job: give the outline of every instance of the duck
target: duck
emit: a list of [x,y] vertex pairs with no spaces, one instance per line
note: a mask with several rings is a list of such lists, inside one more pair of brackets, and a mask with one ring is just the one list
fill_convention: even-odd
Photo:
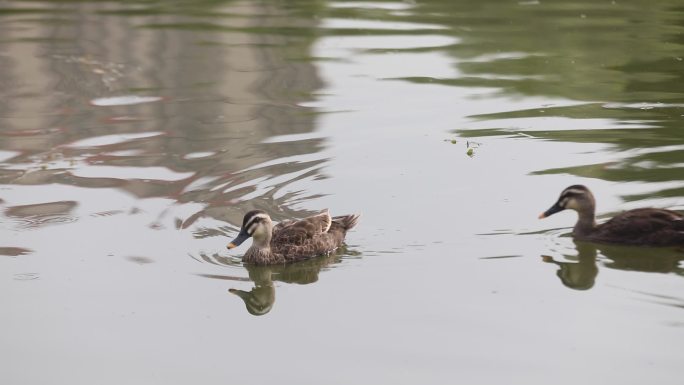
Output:
[[358,214],[347,215],[332,217],[327,209],[321,213],[298,220],[289,220],[281,222],[274,226],[270,216],[263,210],[252,210],[245,214],[240,231],[236,238],[229,243],[227,248],[232,249],[239,246],[249,238],[253,238],[253,242],[242,258],[243,263],[257,265],[267,265],[282,264],[300,261],[323,255],[329,254],[341,246],[345,238],[347,231],[356,226],[359,218]]
[[578,219],[573,229],[572,235],[575,240],[612,244],[618,244],[636,246],[669,247],[674,246],[684,246],[684,215],[675,211],[656,208],[640,208],[622,212],[604,223],[598,225],[595,219],[595,198],[589,189],[583,185],[572,185],[563,190],[555,204],[539,215],[539,219],[545,218],[566,209],[570,209],[578,212]]

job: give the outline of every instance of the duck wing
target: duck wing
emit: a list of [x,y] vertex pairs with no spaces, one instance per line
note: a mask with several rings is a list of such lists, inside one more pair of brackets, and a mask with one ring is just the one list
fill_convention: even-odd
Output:
[[272,245],[300,245],[305,243],[328,232],[332,223],[332,219],[327,209],[322,213],[299,220],[291,220],[282,222],[275,226],[273,230]]
[[607,222],[598,227],[596,235],[591,237],[599,241],[616,241],[636,245],[666,246],[677,245],[684,245],[684,216],[677,212],[663,209],[643,208],[628,211],[617,215]]

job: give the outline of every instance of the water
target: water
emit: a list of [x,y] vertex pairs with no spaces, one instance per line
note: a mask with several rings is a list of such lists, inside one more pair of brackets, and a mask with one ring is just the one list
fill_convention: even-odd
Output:
[[[569,184],[584,183],[595,192],[600,217],[646,205],[684,210],[684,81],[684,9],[677,1],[492,2],[435,0],[414,2],[238,1],[184,2],[0,2],[0,286],[4,315],[0,319],[0,382],[11,384],[170,384],[239,382],[244,384],[459,383],[569,384],[573,383],[678,384],[682,375],[684,256],[678,250],[658,251],[575,244],[568,235],[576,217],[565,212],[540,222],[537,218]],[[243,248],[225,250],[245,212],[256,207],[268,211],[275,220],[304,216],[329,207],[332,214],[362,213],[361,221],[338,254],[299,265],[255,268],[240,265]]]

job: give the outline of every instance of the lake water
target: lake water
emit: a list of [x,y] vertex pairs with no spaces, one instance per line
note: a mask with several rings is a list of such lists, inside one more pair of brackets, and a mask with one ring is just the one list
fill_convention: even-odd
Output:
[[[569,235],[576,216],[563,212],[541,222],[537,218],[568,185],[582,183],[594,190],[601,219],[625,209],[650,206],[684,210],[684,8],[679,1],[339,1],[150,1],[73,2],[0,1],[0,292],[0,383],[7,384],[551,384],[681,384],[684,368],[684,251],[575,245]],[[361,213],[361,220],[337,254],[294,265],[255,268],[242,266],[240,258],[248,246],[226,250],[246,211],[263,208],[276,220],[300,218],[328,207],[333,215]]]

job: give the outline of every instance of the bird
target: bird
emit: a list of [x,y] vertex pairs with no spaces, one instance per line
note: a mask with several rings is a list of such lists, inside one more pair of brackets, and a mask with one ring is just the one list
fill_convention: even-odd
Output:
[[289,220],[281,222],[274,226],[270,217],[264,210],[252,210],[245,214],[240,231],[236,238],[227,245],[228,249],[233,249],[252,236],[253,242],[242,258],[245,264],[264,265],[282,264],[304,260],[318,256],[329,254],[341,246],[348,231],[358,224],[359,214],[331,217],[327,209],[318,214],[298,220]]
[[572,185],[563,190],[556,203],[543,213],[539,215],[539,219],[545,218],[566,209],[575,210],[578,214],[578,220],[573,229],[572,235],[575,240],[603,243],[637,246],[667,247],[672,246],[684,246],[684,215],[675,211],[656,208],[642,208],[626,211],[618,214],[603,224],[597,224],[595,218],[595,198],[589,189],[583,185]]

